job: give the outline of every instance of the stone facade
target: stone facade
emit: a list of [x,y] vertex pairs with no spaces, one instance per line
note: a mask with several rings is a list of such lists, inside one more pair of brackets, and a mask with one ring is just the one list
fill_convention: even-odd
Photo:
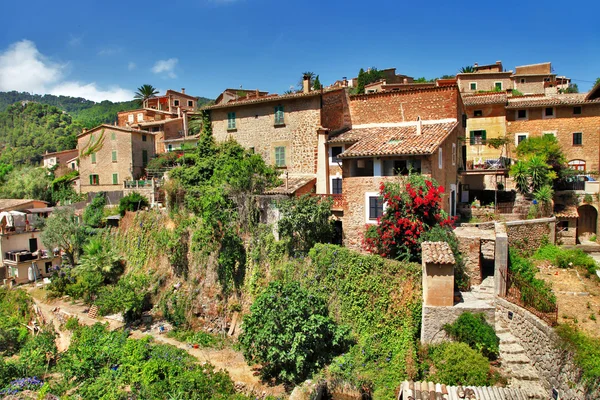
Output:
[[128,127],[128,126],[135,127],[141,123],[158,122],[176,118],[178,117],[177,113],[173,113],[151,109],[139,109],[135,110],[125,111],[117,113],[117,126]]
[[[474,73],[457,74],[457,80],[461,93],[475,93],[481,91],[491,91],[495,90],[497,81],[502,85],[500,90],[513,89],[513,84],[511,78],[511,72],[478,72]],[[476,85],[474,89],[470,86],[473,82]]]
[[[518,109],[511,108],[507,110],[507,135],[513,155],[519,133],[528,137],[539,137],[546,133],[555,135],[563,150],[568,161],[581,160],[585,161],[585,170],[596,171],[600,169],[600,157],[599,153],[600,143],[600,104],[584,104],[580,106],[562,106],[554,107],[555,117],[545,119],[542,115],[546,107],[529,108],[525,107],[521,108],[527,110],[527,119],[518,120],[517,115]],[[574,144],[574,133],[582,133],[582,144]],[[575,107],[581,107],[581,114],[574,114]]]
[[[467,157],[466,162],[466,169],[471,169],[478,164],[482,164],[488,159],[497,159],[502,156],[506,156],[503,152],[502,148],[496,149],[487,145],[487,140],[497,138],[504,139],[506,136],[506,112],[504,104],[485,104],[481,105],[466,106],[465,110],[468,117],[465,140],[466,152]],[[485,130],[485,140],[480,143],[475,138],[472,144],[470,131],[480,131]]]
[[512,335],[518,338],[527,355],[532,361],[540,376],[544,385],[549,392],[553,388],[558,390],[561,399],[600,399],[600,387],[587,391],[581,379],[581,371],[574,363],[572,353],[564,349],[561,345],[561,340],[551,327],[530,312],[501,298],[496,298],[496,319],[508,327]]
[[[146,162],[155,157],[155,139],[153,133],[108,125],[102,125],[94,129],[83,133],[78,136],[78,148],[80,152],[80,180],[82,193],[92,192],[122,190],[124,181],[130,179],[139,179],[145,175],[144,152],[146,156]],[[102,144],[94,154],[84,155],[91,143],[95,143],[100,140]],[[112,157],[116,154],[116,160]],[[116,175],[116,184],[114,179]]]
[[[213,130],[213,135],[216,141],[222,142],[232,138],[246,148],[254,149],[256,153],[261,155],[267,164],[275,165],[275,147],[285,147],[285,166],[280,170],[293,174],[316,174],[317,152],[318,137],[317,132],[321,122],[321,98],[317,95],[303,98],[245,104],[230,103],[227,107],[216,108],[211,110],[211,115]],[[283,106],[284,116],[284,124],[275,124],[275,106]],[[228,129],[228,116],[230,112],[235,112],[235,129]]]

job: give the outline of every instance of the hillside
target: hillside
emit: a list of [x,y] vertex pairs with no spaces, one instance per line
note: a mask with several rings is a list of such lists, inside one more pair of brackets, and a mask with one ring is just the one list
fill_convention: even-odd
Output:
[[25,104],[17,103],[8,107],[4,112],[0,113],[0,162],[14,165],[26,163],[36,163],[41,161],[43,155],[46,151],[51,152],[75,148],[76,144],[76,135],[81,131],[81,125],[74,121],[70,115],[51,105],[30,102]]

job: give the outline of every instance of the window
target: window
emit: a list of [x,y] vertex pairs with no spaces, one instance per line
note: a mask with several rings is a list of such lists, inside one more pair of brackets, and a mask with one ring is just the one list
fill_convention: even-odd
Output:
[[474,117],[482,117],[482,110],[475,110],[474,113]]
[[228,128],[226,129],[231,130],[236,129],[236,116],[235,112],[229,112],[228,115]]
[[382,216],[383,212],[383,198],[379,196],[368,196],[368,220],[376,220]]
[[382,174],[384,176],[392,176],[401,175],[405,176],[408,175],[409,167],[408,160],[383,160],[383,166],[382,164],[383,169]]
[[143,134],[142,137],[142,141],[145,142],[147,141],[147,136]]
[[111,140],[116,140],[116,134],[117,133],[113,132],[111,134]]
[[576,160],[572,160],[568,162],[568,166],[572,169],[581,171],[585,171],[586,163],[584,160],[580,160],[578,159]]
[[520,109],[522,110],[517,110],[516,114],[517,112],[516,119],[519,120],[523,120],[528,118],[528,114],[526,109]]
[[168,144],[167,149],[168,152],[172,152],[173,148],[172,144]]
[[91,174],[90,176],[89,174],[90,185],[99,185],[99,175],[95,174]]
[[148,161],[148,154],[147,150],[143,150],[142,153],[142,163],[144,167],[147,165]]
[[582,108],[581,106],[577,106],[573,108],[573,114],[576,115],[581,115],[582,113]]
[[495,82],[494,85],[495,90],[502,90],[502,82]]
[[176,99],[175,101],[174,99],[174,106],[176,106],[176,107],[180,105],[180,101]]
[[542,136],[552,136],[556,137],[556,131],[544,131],[543,133],[542,131]]
[[129,114],[128,117],[128,121],[129,123],[133,123],[134,121],[134,116],[133,114]]
[[582,145],[582,132],[575,132],[577,133],[573,133],[573,145]]
[[477,90],[477,83],[475,82],[471,82],[470,85],[470,90]]
[[118,183],[118,173],[113,173],[112,176],[112,183],[115,185],[119,184]]
[[284,167],[286,166],[285,153],[285,147],[283,146],[277,146],[279,147],[275,147],[275,166],[278,167]]
[[53,262],[45,262],[45,274],[47,274],[51,273],[52,263]]
[[457,148],[456,143],[452,143],[452,165],[454,166],[456,165],[457,153]]
[[112,153],[112,162],[117,162],[117,150],[113,150]]
[[94,164],[96,163],[96,154],[95,152],[91,154],[91,163]]
[[[160,132],[160,127],[153,127],[152,130],[152,132]],[[144,137],[143,136],[142,140],[145,141]]]
[[473,131],[470,131],[470,145],[478,145],[485,144],[486,138],[486,131],[484,130],[477,130]]
[[284,110],[283,106],[279,105],[280,106],[275,106],[275,111],[274,116],[275,114],[274,124],[277,125],[283,125],[284,123]]
[[192,100],[188,100],[188,107],[193,107],[193,101]]
[[144,120],[144,114],[142,113],[138,113],[137,116],[137,121],[140,122]]
[[520,81],[521,85],[522,84],[526,83],[526,79],[525,78],[521,78]]
[[553,118],[554,116],[554,108],[552,107],[546,107],[543,112],[543,117],[546,118]]
[[462,127],[465,128],[466,128],[467,124],[467,114],[463,113],[462,116]]
[[443,151],[441,147],[438,150],[438,165],[439,169],[442,169],[443,167]]
[[331,193],[334,194],[342,194],[342,178],[333,178],[332,181]]
[[515,136],[515,145],[517,146],[523,141],[527,139],[529,134],[527,133],[517,133]]
[[330,149],[330,153],[331,157],[330,160],[330,164],[336,164],[342,161],[337,157],[342,153],[343,153],[343,146],[332,146]]

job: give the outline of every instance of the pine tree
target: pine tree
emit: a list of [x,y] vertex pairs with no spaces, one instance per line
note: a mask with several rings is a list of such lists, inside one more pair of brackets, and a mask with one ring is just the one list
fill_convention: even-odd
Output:
[[363,68],[361,68],[358,75],[357,82],[357,94],[364,94],[365,92],[365,84],[366,76],[365,72]]
[[319,79],[319,75],[317,75],[315,79],[313,84],[313,88],[314,90],[318,90],[322,89],[322,86]]

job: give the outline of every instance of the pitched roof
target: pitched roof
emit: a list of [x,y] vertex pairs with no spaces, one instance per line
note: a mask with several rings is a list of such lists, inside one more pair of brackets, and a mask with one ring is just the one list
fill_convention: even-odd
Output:
[[316,180],[315,176],[289,176],[286,183],[286,178],[282,178],[284,182],[280,186],[266,190],[263,194],[278,195],[292,195],[298,190]]
[[596,83],[593,88],[588,93],[585,98],[587,100],[592,100],[596,99],[600,97],[600,82]]
[[558,218],[578,218],[579,216],[578,211],[576,206],[568,206],[560,208],[561,207],[555,206],[555,217]]
[[48,202],[40,200],[30,199],[0,199],[0,210],[4,210],[10,208],[18,207],[18,206],[27,204],[35,201],[42,202],[46,204],[48,204]]
[[81,133],[77,136],[78,138],[84,136],[100,129],[105,129],[116,130],[133,133],[137,133],[154,135],[154,134],[148,131],[135,129],[128,127],[110,125],[106,124],[103,124],[96,127]]
[[51,157],[62,154],[66,154],[70,152],[76,152],[79,150],[77,149],[68,149],[70,150],[65,150],[61,151],[45,153],[43,156],[44,159],[48,157]]
[[486,400],[526,400],[530,397],[521,388],[510,388],[483,386],[449,386],[442,384],[430,382],[420,382],[404,381],[400,387],[399,400],[432,399],[445,399],[456,400],[463,399]]
[[259,103],[278,101],[282,101],[293,100],[299,98],[305,98],[318,96],[324,93],[333,92],[333,91],[346,90],[343,88],[335,88],[333,89],[327,89],[311,91],[307,93],[302,92],[283,95],[278,95],[276,94],[258,97],[254,97],[250,99],[246,100],[231,101],[227,103],[223,104],[218,104],[201,108],[203,110],[207,110],[227,108],[249,105]]
[[507,109],[512,109],[528,107],[562,106],[579,105],[581,104],[596,103],[600,104],[600,98],[587,101],[585,93],[577,93],[575,94],[561,94],[549,96],[517,96],[508,98]]
[[433,153],[457,125],[456,119],[449,119],[439,123],[423,122],[421,135],[417,134],[417,127],[415,122],[399,124],[382,124],[378,126],[364,125],[355,127],[348,131],[338,134],[330,139],[328,143],[354,143],[338,157],[345,158],[368,156],[395,155],[428,155]]
[[493,93],[473,94],[469,95],[463,94],[463,102],[465,106],[483,105],[494,104],[505,104],[507,101],[507,94],[504,92],[499,92],[497,93]]
[[423,242],[421,246],[422,250],[422,262],[430,264],[454,264],[455,262],[454,256],[450,247],[447,242]]

